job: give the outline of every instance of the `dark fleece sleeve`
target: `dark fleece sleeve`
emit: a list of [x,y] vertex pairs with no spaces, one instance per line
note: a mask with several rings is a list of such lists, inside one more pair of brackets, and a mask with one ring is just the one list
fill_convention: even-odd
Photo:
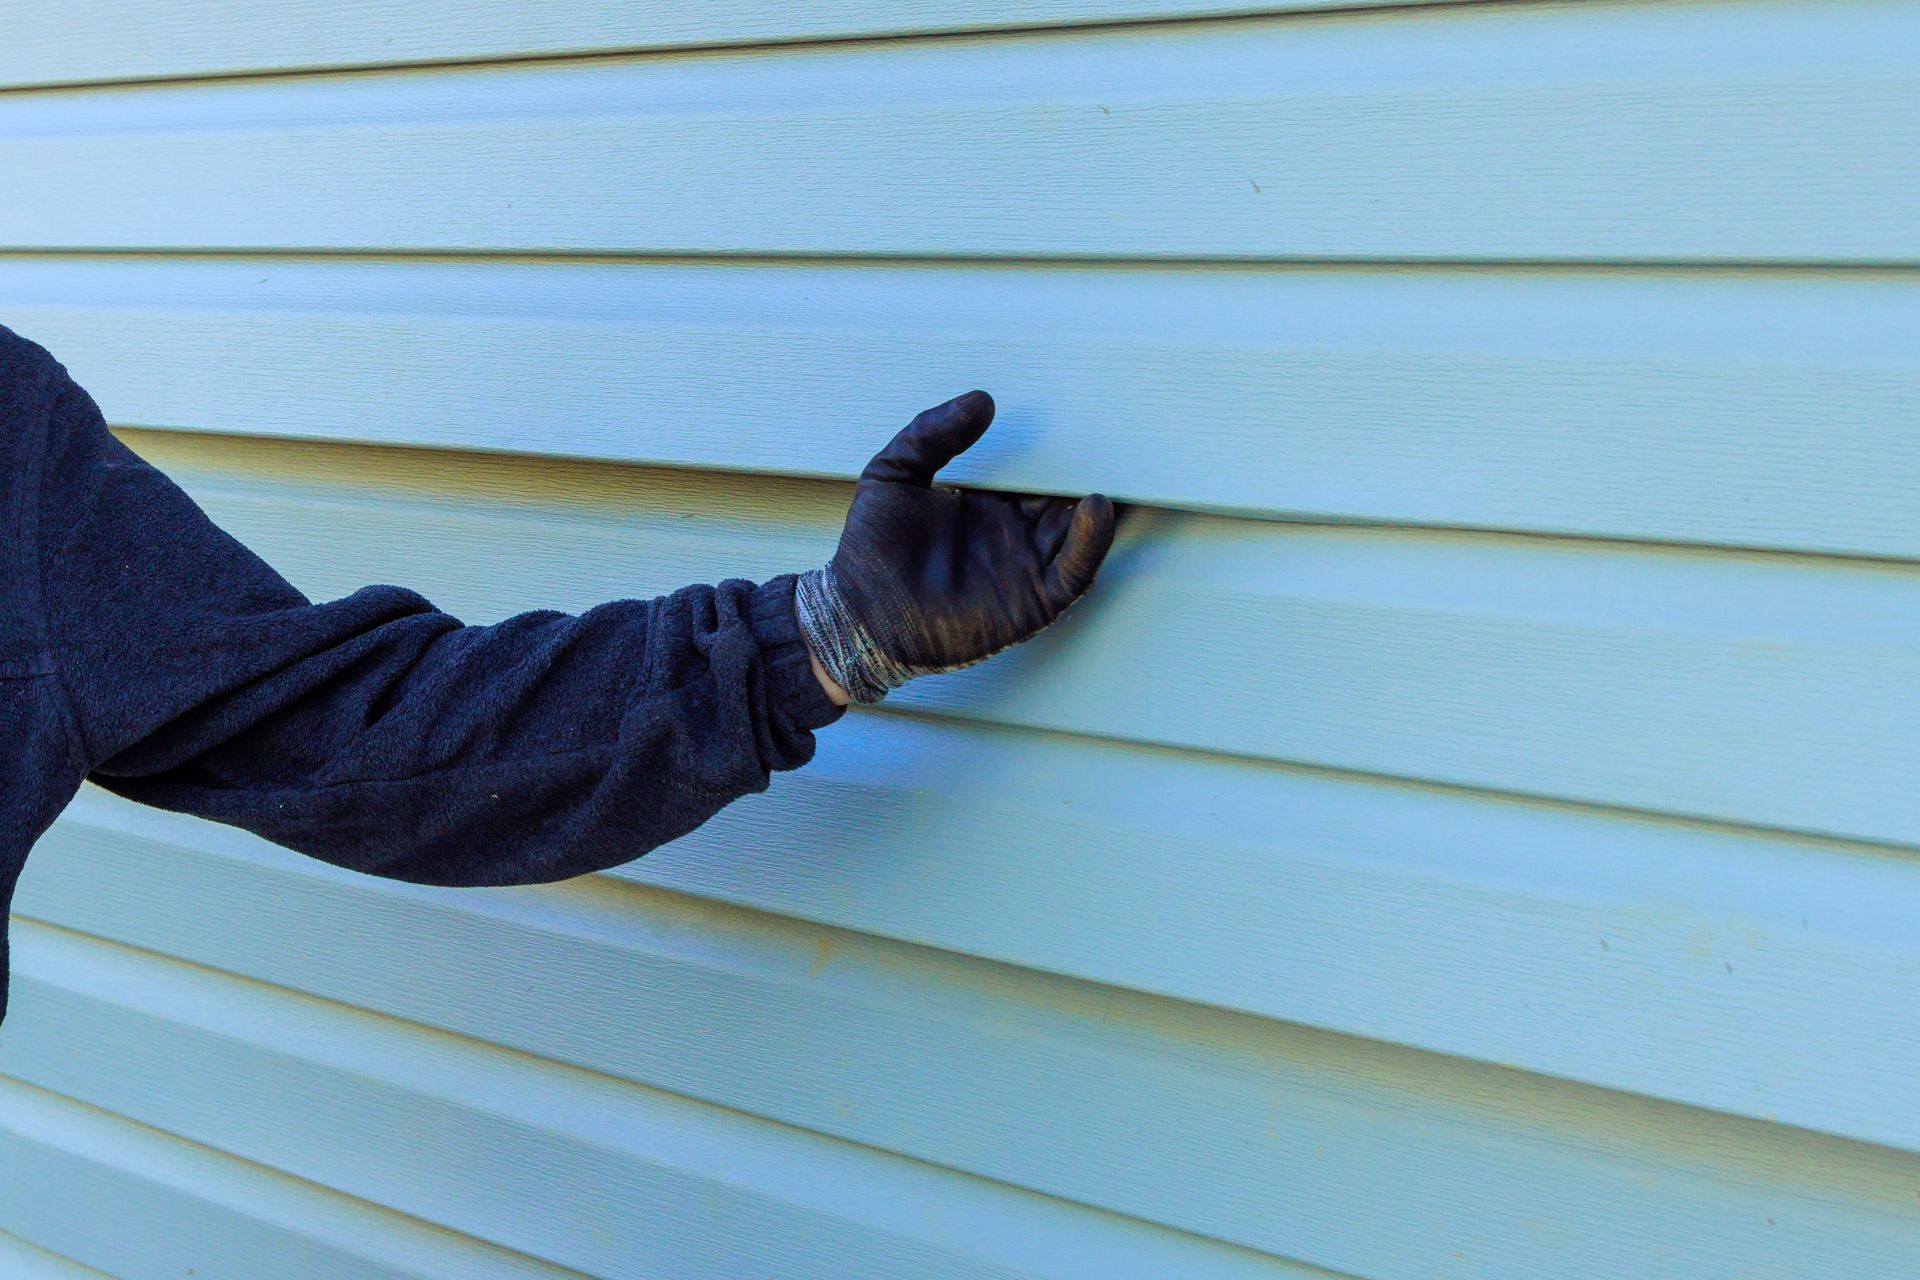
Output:
[[384,877],[441,885],[492,885],[552,881],[626,862],[696,827],[725,805],[812,758],[815,731],[842,715],[813,678],[793,610],[793,576],[688,587],[656,600],[616,599],[576,615],[537,609],[491,625],[465,625],[408,588],[377,584],[317,605],[211,520],[182,489],[109,433],[91,396],[58,371],[42,469],[41,554],[47,629],[91,781],[130,800],[228,823],[322,860]]

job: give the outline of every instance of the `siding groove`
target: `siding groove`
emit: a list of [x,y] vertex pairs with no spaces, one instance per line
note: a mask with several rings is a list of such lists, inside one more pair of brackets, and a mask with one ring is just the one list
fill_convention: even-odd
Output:
[[[1508,3],[1513,0],[1294,0],[1256,4],[1212,3],[1205,0],[1041,0],[814,5],[828,20],[767,0],[692,8],[669,3],[608,3],[596,0],[544,4],[541,18],[549,37],[528,29],[515,40],[518,12],[490,13],[470,4],[410,5],[405,29],[395,33],[412,46],[398,53],[373,23],[399,8],[385,0],[320,5],[310,0],[279,0],[266,8],[235,3],[131,3],[109,0],[92,10],[97,23],[77,39],[72,26],[30,11],[11,16],[10,44],[0,51],[0,93],[332,74],[363,69],[399,70],[680,53],[780,51],[797,46],[980,36],[1017,36],[1292,15],[1310,17],[1358,11],[1393,11],[1444,5]],[[508,23],[505,30],[486,30],[488,20]],[[831,11],[847,15],[836,26]]]
[[[268,1169],[0,1075],[0,1182],[11,1231],[91,1266],[139,1277],[193,1273],[199,1280],[259,1280],[263,1263],[285,1280],[581,1280],[578,1274],[499,1250]],[[112,1229],[103,1229],[102,1205],[110,1207]]]
[[114,1280],[107,1274],[42,1249],[16,1236],[0,1230],[0,1269],[12,1280]]
[[[735,1276],[788,1265],[768,1244],[817,1216],[842,1260],[782,1274],[912,1274],[996,1277],[1101,1275],[1130,1280],[1195,1273],[1310,1279],[1325,1273],[1027,1189],[796,1126],[791,1121],[467,1039],[38,924],[21,930],[22,996],[41,1032],[14,1045],[6,1066],[39,1087],[57,1088],[183,1137],[557,1264],[617,1275],[627,1259],[649,1257],[648,1274]],[[126,1071],[127,1049],[151,1044],[171,1081]],[[320,1137],[333,1130],[365,1135],[352,1149],[330,1149]],[[178,1087],[192,1079],[234,1081],[235,1091]],[[490,1162],[495,1176],[477,1185],[466,1174],[476,1162]],[[987,1223],[1008,1229],[1004,1241],[980,1237]],[[760,1228],[739,1238],[741,1219]]]

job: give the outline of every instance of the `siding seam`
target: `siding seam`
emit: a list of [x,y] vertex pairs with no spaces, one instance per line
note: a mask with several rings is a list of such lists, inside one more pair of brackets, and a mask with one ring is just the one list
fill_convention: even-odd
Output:
[[[1579,7],[1593,0],[1349,0],[1344,4],[1321,6],[1295,4],[1224,6],[1217,11],[1117,19],[1061,20],[1037,24],[979,25],[959,24],[922,29],[823,36],[767,37],[644,45],[622,45],[550,52],[459,55],[400,61],[346,61],[175,74],[138,75],[22,83],[0,82],[0,97],[101,90],[276,81],[302,78],[363,76],[621,61],[657,61],[686,57],[747,56],[882,45],[914,46],[941,42],[1065,38],[1122,31],[1211,26],[1231,23],[1288,24],[1502,7]],[[1656,0],[1610,0],[1617,7],[1660,2]]]
[[126,1126],[164,1140],[181,1144],[203,1157],[234,1163],[250,1176],[264,1175],[297,1183],[303,1193],[343,1202],[359,1211],[400,1219],[420,1232],[454,1237],[477,1249],[495,1252],[504,1257],[583,1280],[595,1278],[546,1259],[489,1241],[307,1179],[301,1176],[143,1122],[126,1115],[16,1077],[1,1071],[0,1076],[11,1087],[58,1100],[64,1105],[83,1110],[112,1123]]
[[[873,1157],[897,1160],[1110,1219],[1125,1221],[1259,1258],[1276,1260],[1334,1280],[1366,1280],[1306,1261],[1274,1253],[1176,1223],[1149,1218],[824,1131],[646,1081],[619,1076],[570,1061],[545,1056],[471,1035],[292,987],[80,930],[33,916],[16,914],[15,922],[73,938],[105,950],[125,952],[142,962],[181,966],[210,979],[255,988],[268,998],[317,1003],[337,1013],[377,1020],[409,1036],[427,1040],[444,1038],[510,1063],[517,1061],[537,1063],[544,1069],[584,1076],[624,1088],[643,1091],[694,1108],[705,1108]],[[301,1175],[98,1106],[83,1099],[55,1093],[68,1101],[258,1168],[292,1178],[323,1191],[441,1230],[548,1265],[563,1265],[407,1213]],[[964,962],[1019,971],[1047,981],[1121,993],[1128,998],[1179,1005],[1191,1003],[1012,965],[987,958],[866,935],[856,935],[845,929],[806,922],[806,928],[879,942],[882,946],[956,957]],[[1453,1057],[1386,1041],[1366,1041],[1393,1051],[1446,1060]],[[0,1071],[0,1077],[23,1087],[53,1093],[41,1086]],[[1235,1018],[1274,1021],[1231,1010],[1213,1010],[1213,1006],[1195,1005]],[[1310,1032],[1346,1040],[1366,1039],[1312,1027]],[[785,920],[770,913],[729,905],[730,911]],[[1453,1059],[1481,1067],[1514,1070],[1472,1059]],[[29,969],[18,974],[21,979],[34,981]],[[662,890],[650,890],[667,897],[685,896]],[[485,1100],[472,1100],[471,1105],[485,1109]],[[1599,1087],[1561,1081],[1579,1088]],[[1721,1114],[1688,1106],[1704,1114]]]

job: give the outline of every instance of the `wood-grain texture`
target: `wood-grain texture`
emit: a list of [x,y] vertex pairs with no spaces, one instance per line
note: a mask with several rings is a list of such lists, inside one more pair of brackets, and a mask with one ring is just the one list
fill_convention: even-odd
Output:
[[1000,399],[1001,421],[951,478],[998,489],[1112,493],[1130,508],[1099,591],[1045,639],[834,725],[814,762],[679,842],[603,876],[521,890],[441,890],[370,879],[88,787],[30,861],[16,901],[14,1006],[0,1041],[0,1273],[45,1280],[103,1277],[976,1277],[1414,1280],[1909,1278],[1920,1249],[1919,999],[1920,424],[1920,5],[1893,0],[1402,4],[1156,0],[513,5],[113,0],[90,26],[23,12],[0,42],[0,319],[60,354],[129,441],[315,599],[401,582],[472,623],[820,563],[866,456],[912,411],[978,384]]
[[995,430],[950,472],[958,481],[1067,494],[1097,487],[1121,500],[1266,518],[1415,523],[1920,558],[1920,436],[1912,429],[1920,392],[1920,285],[1902,273],[1609,272],[1592,270],[1178,269],[753,264],[647,264],[0,257],[0,312],[59,351],[120,424],[852,478],[889,424],[975,384],[992,388],[1002,406]]
[[1920,9],[1903,2],[1424,6],[1315,23],[1251,22],[886,45],[819,46],[772,57],[731,54],[169,85],[108,91],[0,94],[0,170],[33,176],[0,201],[0,248],[224,248],[467,252],[992,257],[1913,263],[1920,258],[1920,167],[1910,162],[1920,135]]

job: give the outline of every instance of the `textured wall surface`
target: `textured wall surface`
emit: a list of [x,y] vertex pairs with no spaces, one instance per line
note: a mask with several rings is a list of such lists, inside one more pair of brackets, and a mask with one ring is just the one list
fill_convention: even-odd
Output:
[[465,0],[110,0],[82,24],[55,5],[0,14],[0,320],[56,350],[133,444],[315,599],[397,581],[471,622],[821,563],[864,457],[916,409],[982,384],[1003,417],[954,478],[995,487],[1112,494],[1137,505],[1094,598],[1042,641],[834,725],[814,762],[683,841],[610,874],[530,890],[442,891],[354,876],[229,830],[84,792],[30,860],[17,902],[15,1004],[0,1039],[0,1275],[36,1280],[888,1277],[1911,1280],[1920,1261],[1920,4],[1858,2],[1241,4],[1140,0],[476,4]]

